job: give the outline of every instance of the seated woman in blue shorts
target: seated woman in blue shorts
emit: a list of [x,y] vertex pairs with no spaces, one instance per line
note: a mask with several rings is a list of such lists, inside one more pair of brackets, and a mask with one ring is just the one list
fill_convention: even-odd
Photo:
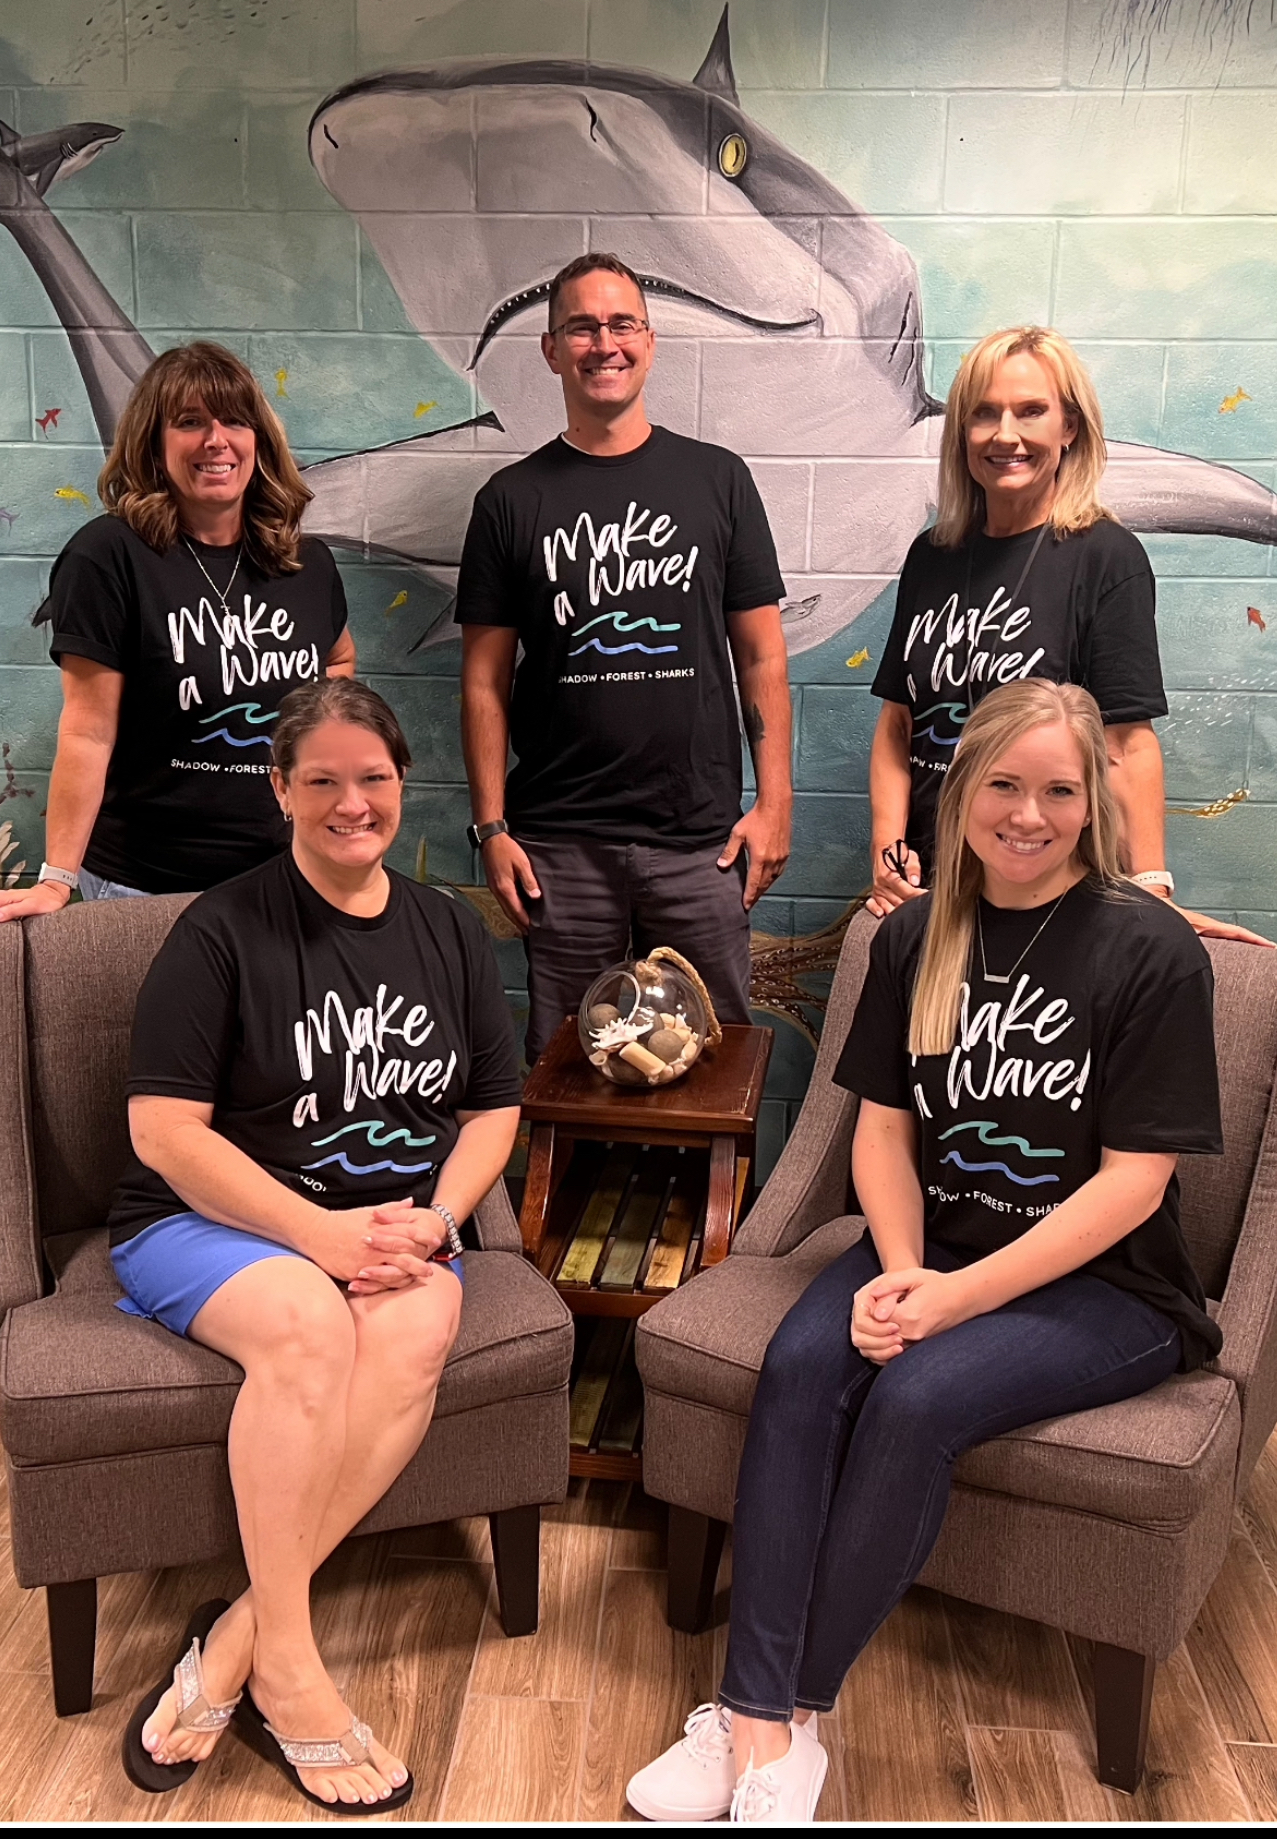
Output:
[[648,1816],[789,1825],[812,1821],[827,1768],[815,1716],[831,1710],[850,1666],[922,1569],[942,1528],[954,1459],[965,1449],[1021,1425],[1129,1398],[1217,1354],[1221,1345],[1178,1226],[1177,1155],[1221,1152],[1209,958],[1179,912],[1119,878],[1116,824],[1099,709],[1084,689],[1033,679],[993,691],[968,718],[940,799],[933,892],[889,912],[873,940],[868,975],[835,1079],[861,1097],[851,1162],[868,1233],[813,1281],[771,1339],[752,1406],[735,1507],[730,1638],[719,1702],[692,1713],[685,1738],[630,1781],[629,1801]]
[[193,1618],[177,1668],[138,1707],[125,1738],[125,1765],[136,1784],[154,1792],[179,1785],[210,1752],[243,1695],[236,1721],[308,1798],[352,1814],[385,1811],[409,1799],[412,1777],[349,1710],[319,1657],[308,1610],[311,1573],[384,1494],[421,1444],[462,1309],[464,1273],[457,1227],[501,1176],[516,1132],[520,1091],[511,1018],[487,934],[469,907],[387,869],[383,860],[398,830],[408,747],[392,710],[366,686],[341,677],[309,683],[285,697],[274,734],[272,780],[292,838],[283,855],[200,896],[178,919],[145,978],[136,1010],[128,1090],[133,1155],[109,1216],[114,1267],[127,1295],[120,1305],[217,1350],[245,1369],[228,1436],[230,1467],[250,1587],[233,1605],[207,1604]]

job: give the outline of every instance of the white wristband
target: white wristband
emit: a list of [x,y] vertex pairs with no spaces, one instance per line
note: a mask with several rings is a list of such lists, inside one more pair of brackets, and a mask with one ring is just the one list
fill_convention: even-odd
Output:
[[1174,896],[1175,884],[1172,874],[1166,870],[1148,870],[1133,874],[1128,878],[1133,882],[1140,885],[1165,888],[1168,894]]
[[37,880],[37,884],[49,881],[63,885],[72,890],[78,889],[79,877],[78,871],[69,871],[43,862]]

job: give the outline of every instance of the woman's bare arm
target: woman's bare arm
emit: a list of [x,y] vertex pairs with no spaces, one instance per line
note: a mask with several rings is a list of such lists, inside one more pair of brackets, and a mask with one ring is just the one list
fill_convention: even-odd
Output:
[[871,870],[873,890],[869,910],[880,917],[922,891],[920,865],[913,851],[907,857],[907,878],[902,878],[887,867],[883,852],[906,837],[912,790],[909,760],[913,721],[907,705],[883,700],[870,752]]
[[[46,823],[46,859],[52,866],[78,872],[101,804],[107,772],[117,736],[124,677],[121,673],[86,658],[66,655],[61,663],[63,706],[59,723],[57,748],[50,779]],[[55,881],[24,889],[0,890],[0,921],[59,910],[70,899],[70,888]]]
[[213,1105],[165,1096],[133,1096],[128,1107],[131,1141],[140,1160],[159,1175],[190,1208],[214,1221],[264,1237],[304,1254],[333,1276],[348,1282],[367,1261],[367,1236],[377,1210],[370,1208],[327,1210],[295,1194],[212,1127]]

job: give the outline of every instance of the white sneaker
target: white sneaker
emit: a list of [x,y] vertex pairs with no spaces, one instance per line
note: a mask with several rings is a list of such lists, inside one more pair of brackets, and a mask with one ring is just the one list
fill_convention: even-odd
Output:
[[828,1756],[816,1735],[814,1719],[809,1726],[790,1723],[791,1743],[787,1755],[759,1770],[749,1766],[737,1782],[730,1808],[731,1823],[785,1826],[813,1823],[828,1767]]
[[650,1820],[667,1822],[704,1821],[721,1817],[732,1805],[736,1779],[729,1712],[714,1703],[701,1704],[686,1721],[684,1737],[633,1777],[626,1788],[627,1801],[636,1811]]

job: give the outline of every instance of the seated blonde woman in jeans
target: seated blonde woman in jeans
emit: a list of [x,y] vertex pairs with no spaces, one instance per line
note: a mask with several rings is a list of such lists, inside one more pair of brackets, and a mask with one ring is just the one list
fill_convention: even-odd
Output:
[[110,1215],[113,1262],[129,1308],[222,1353],[245,1369],[229,1432],[229,1461],[250,1588],[235,1602],[201,1605],[170,1669],[136,1709],[125,1739],[125,1768],[138,1787],[155,1792],[177,1786],[210,1754],[228,1720],[310,1800],[351,1814],[387,1811],[410,1798],[413,1778],[346,1706],[321,1660],[310,1621],[309,1582],[315,1569],[384,1494],[422,1442],[464,1302],[458,1226],[500,1177],[515,1135],[520,1094],[511,1019],[487,934],[467,906],[385,868],[384,859],[399,826],[408,747],[394,714],[374,691],[344,678],[298,687],[283,702],[273,742],[273,784],[292,836],[287,852],[201,896],[180,916],[151,967],[137,1002],[128,1090],[133,1156]]
[[933,891],[888,913],[873,942],[868,975],[835,1079],[860,1096],[852,1174],[869,1231],[813,1281],[771,1339],[755,1394],[738,1484],[729,1647],[719,1702],[692,1713],[685,1738],[630,1781],[630,1804],[648,1817],[788,1825],[813,1821],[827,1765],[815,1718],[831,1710],[850,1666],[923,1568],[943,1524],[954,1458],[970,1446],[1031,1422],[1128,1398],[1212,1357],[1221,1347],[1178,1225],[1178,1154],[1221,1152],[1210,961],[1183,916],[1118,875],[1117,829],[1099,709],[1083,689],[1036,679],[994,690],[969,716],[940,800]]

